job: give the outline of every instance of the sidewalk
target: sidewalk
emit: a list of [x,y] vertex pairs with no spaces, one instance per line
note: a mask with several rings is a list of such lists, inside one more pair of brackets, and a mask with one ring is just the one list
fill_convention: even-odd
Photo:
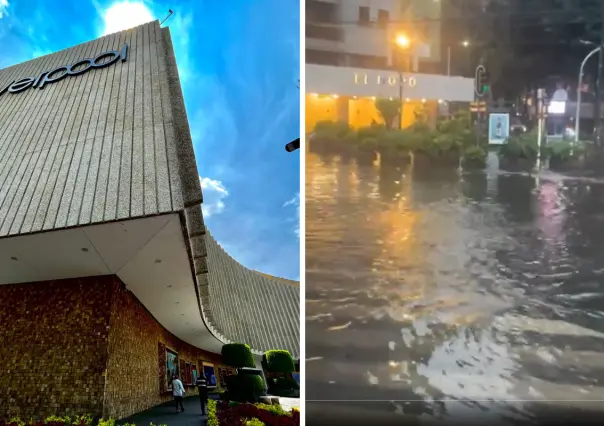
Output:
[[176,413],[175,405],[173,401],[157,406],[145,411],[123,419],[117,423],[121,425],[129,423],[139,426],[149,426],[150,422],[157,426],[161,425],[174,426],[205,426],[207,422],[207,416],[202,416],[200,402],[198,396],[190,396],[183,399],[183,404],[185,411],[182,413]]

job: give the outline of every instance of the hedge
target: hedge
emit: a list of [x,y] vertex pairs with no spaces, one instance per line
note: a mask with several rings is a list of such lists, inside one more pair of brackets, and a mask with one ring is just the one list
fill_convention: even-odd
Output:
[[268,372],[273,373],[291,373],[295,371],[295,367],[294,360],[291,354],[286,350],[268,350],[263,356],[262,361],[262,365],[264,369]]
[[250,346],[246,344],[238,343],[230,343],[222,346],[221,355],[225,364],[231,367],[238,368],[255,368],[256,366]]

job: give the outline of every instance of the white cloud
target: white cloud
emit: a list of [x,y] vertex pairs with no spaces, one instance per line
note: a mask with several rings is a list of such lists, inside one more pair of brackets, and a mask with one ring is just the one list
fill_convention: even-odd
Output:
[[7,12],[9,4],[8,5],[8,0],[0,0],[0,19],[4,17],[8,16],[8,14]]
[[[152,21],[155,19],[149,9],[141,2],[121,1],[113,4],[103,12],[103,17],[105,26],[104,28],[103,35],[111,34],[135,27]],[[3,1],[7,1],[5,0],[0,0],[0,6]]]
[[294,231],[296,235],[300,238],[300,195],[298,192],[294,197],[283,204],[283,208],[294,207],[296,208],[295,216],[291,221],[295,222],[295,227]]
[[221,213],[225,207],[224,199],[230,194],[224,186],[221,181],[215,180],[206,177],[202,178],[200,175],[200,181],[204,199],[202,206],[202,210],[205,217],[209,217]]

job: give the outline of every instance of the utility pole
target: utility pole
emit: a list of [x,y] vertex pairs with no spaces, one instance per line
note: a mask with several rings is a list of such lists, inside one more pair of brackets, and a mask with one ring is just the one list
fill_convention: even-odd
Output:
[[[598,57],[598,68],[595,89],[594,119],[594,133],[596,146],[602,147],[601,134],[601,98],[602,82],[604,67],[604,49],[601,48]],[[603,23],[600,36],[600,47],[604,46],[604,0],[600,0],[601,8],[601,22]]]

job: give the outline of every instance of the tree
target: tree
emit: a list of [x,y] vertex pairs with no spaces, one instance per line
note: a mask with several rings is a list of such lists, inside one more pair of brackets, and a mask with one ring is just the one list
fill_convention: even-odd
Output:
[[400,112],[400,100],[394,100],[381,98],[376,100],[375,105],[385,123],[386,127],[393,128],[395,123],[395,119],[399,116]]

